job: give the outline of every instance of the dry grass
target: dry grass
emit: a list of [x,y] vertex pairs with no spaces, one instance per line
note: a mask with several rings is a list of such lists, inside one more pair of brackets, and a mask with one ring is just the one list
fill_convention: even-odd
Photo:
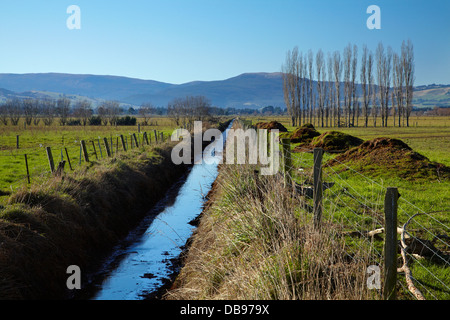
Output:
[[312,216],[301,209],[303,199],[285,187],[281,176],[258,177],[251,166],[222,166],[211,200],[202,215],[201,222],[192,239],[189,250],[185,258],[185,264],[172,289],[166,295],[166,299],[217,299],[258,300],[275,299],[279,300],[302,299],[369,299],[374,294],[366,289],[366,270],[370,258],[366,253],[354,251],[351,256],[347,253],[345,243],[339,235],[339,227],[327,222],[318,230],[313,229]]

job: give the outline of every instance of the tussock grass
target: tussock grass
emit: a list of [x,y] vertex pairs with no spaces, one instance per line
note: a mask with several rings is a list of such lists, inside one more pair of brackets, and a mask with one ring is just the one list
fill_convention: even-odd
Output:
[[274,299],[282,300],[299,299],[364,299],[373,298],[373,292],[369,292],[366,287],[366,270],[370,258],[366,253],[354,250],[351,256],[347,254],[345,241],[339,236],[339,226],[327,222],[318,230],[313,229],[312,215],[302,209],[302,198],[285,186],[281,176],[261,176],[254,172],[254,167],[246,165],[221,166],[219,176],[213,188],[211,198],[202,215],[201,223],[193,236],[185,259],[185,263],[172,289],[166,294],[165,299],[255,299],[259,300]]

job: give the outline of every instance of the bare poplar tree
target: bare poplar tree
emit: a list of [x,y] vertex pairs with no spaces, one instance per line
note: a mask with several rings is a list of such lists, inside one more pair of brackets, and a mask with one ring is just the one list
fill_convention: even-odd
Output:
[[413,45],[410,39],[407,42],[403,41],[402,46],[402,59],[401,57],[403,67],[404,77],[405,95],[406,105],[405,112],[406,124],[409,128],[409,120],[413,107],[412,103],[413,97],[414,73],[415,69],[414,62],[414,56]]
[[[395,98],[396,104],[396,112],[398,119],[398,126],[401,127],[401,117],[405,115],[404,108],[404,76],[403,65],[401,60],[397,53],[393,53],[393,98]],[[395,122],[395,116],[394,118],[394,124]]]
[[[334,92],[333,71],[333,59],[330,53],[328,53],[328,59],[327,57],[328,63],[327,67],[328,69],[328,101],[326,113],[326,125],[328,128],[329,122],[329,117],[331,117],[333,113],[335,102]],[[330,120],[330,126],[332,125],[331,118]]]
[[360,83],[362,92],[363,106],[364,127],[368,127],[368,114],[370,99],[368,87],[367,82],[368,84],[367,63],[368,65],[367,60],[368,49],[366,45],[364,45],[362,51],[361,63],[360,76]]
[[383,43],[379,42],[376,52],[377,66],[377,72],[378,88],[380,107],[382,122],[382,126],[386,128],[389,112],[389,100],[390,82],[392,51],[390,47],[388,49],[386,54],[384,51]]
[[[384,47],[382,43],[380,42],[377,47],[376,51],[377,71],[377,75],[378,91],[379,97],[380,107],[382,122],[382,126],[384,126],[384,105],[385,97],[384,80],[384,72],[385,58]],[[376,119],[374,122],[374,126],[376,126]]]
[[292,125],[296,126],[297,121],[298,117],[297,113],[299,109],[297,105],[298,100],[296,94],[297,96],[297,86],[298,80],[296,76],[297,71],[296,73],[298,54],[298,48],[296,47],[291,51],[289,50],[286,55],[286,59],[284,64],[282,66],[283,84],[283,88],[284,98],[287,108],[289,114],[291,118]]
[[314,59],[312,50],[308,50],[308,80],[309,86],[308,84],[309,98],[309,122],[313,124],[314,120],[313,117],[314,111],[314,107],[313,86],[313,71],[314,73],[313,66],[313,61]]
[[302,80],[301,84],[302,88],[302,96],[301,101],[302,99],[302,117],[305,124],[307,122],[309,106],[309,82],[307,79],[307,62],[306,53],[304,57],[302,57],[303,61],[302,66],[302,73],[301,71],[302,76]]
[[318,109],[318,124],[320,124],[323,128],[324,126],[324,110],[325,88],[325,83],[324,79],[325,75],[325,69],[323,52],[320,48],[316,54],[316,64],[317,86]]
[[386,128],[388,124],[389,110],[389,102],[391,86],[391,80],[392,58],[392,49],[389,45],[387,52],[384,71],[384,80],[385,96],[385,100],[384,104],[385,108],[384,116],[385,114],[385,118],[384,123]]
[[[357,121],[358,121],[359,115],[359,106],[358,101],[356,95],[356,82],[355,84],[356,79],[357,67],[358,49],[356,45],[354,45],[353,48],[353,53],[351,67],[351,98],[352,102],[351,104],[352,108],[351,117],[351,126],[355,126],[355,116],[357,117]],[[350,114],[349,116],[349,123],[350,121]]]
[[296,63],[296,88],[297,102],[296,106],[297,110],[296,109],[297,121],[298,125],[301,125],[303,120],[302,114],[303,104],[302,95],[304,95],[304,80],[305,82],[304,75],[303,54],[301,51],[298,55]]
[[344,122],[346,126],[350,126],[350,120],[349,122],[350,117],[351,101],[352,94],[351,87],[351,82],[350,78],[351,72],[351,66],[352,54],[351,45],[349,44],[344,48],[343,59],[343,63],[344,85],[344,117],[345,121]]
[[339,128],[341,124],[340,121],[341,110],[340,99],[340,95],[341,91],[340,88],[340,84],[342,72],[342,64],[339,51],[335,51],[333,55],[333,71],[335,83],[335,92],[336,102],[333,114],[333,121],[336,121],[335,118],[337,117],[337,125]]
[[329,90],[331,83],[327,81],[327,63],[325,59],[324,61],[324,71],[322,76],[323,90],[324,98],[324,102],[322,118],[322,126],[324,126],[323,122],[323,118],[325,118],[325,126],[328,127],[328,119],[329,115],[330,101]]
[[368,106],[372,105],[370,111],[368,110],[367,118],[369,116],[369,112],[371,111],[374,122],[374,126],[376,126],[376,117],[377,113],[376,98],[376,86],[375,86],[373,70],[374,60],[373,54],[371,51],[368,53],[367,64],[367,68],[366,73],[367,71],[368,93]]

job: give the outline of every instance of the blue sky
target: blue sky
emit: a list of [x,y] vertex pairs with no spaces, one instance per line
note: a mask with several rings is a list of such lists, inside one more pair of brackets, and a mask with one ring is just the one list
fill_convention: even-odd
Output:
[[[409,1],[403,0],[230,0],[88,0],[17,0],[0,2],[0,73],[25,73],[52,72],[118,75],[174,83],[181,83],[198,80],[221,80],[247,72],[276,72],[280,71],[286,52],[296,46],[305,53],[310,49],[315,52],[320,48],[325,52],[341,51],[349,43],[358,45],[360,51],[364,43],[374,51],[379,41],[399,52],[403,40],[411,39],[415,49],[416,71],[416,84],[450,83],[450,0]],[[381,8],[381,30],[370,30],[366,27],[367,7],[374,4]],[[81,30],[69,30],[66,25],[67,7],[73,4],[81,8]]]

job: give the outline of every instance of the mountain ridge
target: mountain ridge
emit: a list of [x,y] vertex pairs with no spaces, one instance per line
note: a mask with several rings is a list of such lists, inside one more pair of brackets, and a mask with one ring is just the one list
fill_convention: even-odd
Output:
[[[94,105],[104,100],[115,100],[125,104],[139,106],[149,101],[156,106],[166,106],[172,99],[192,95],[202,95],[207,97],[214,106],[240,108],[259,108],[270,105],[274,106],[285,107],[282,85],[282,72],[247,72],[224,80],[202,81],[195,81],[179,84],[173,84],[164,82],[112,75],[75,74],[48,72],[50,73],[30,73],[20,74],[6,73],[0,74],[0,101],[16,97],[20,98],[47,97],[55,98],[63,95],[75,100],[80,99],[90,99]],[[414,103],[419,107],[442,106],[450,106],[450,85],[441,85],[415,86],[415,98]]]
[[[241,107],[248,104],[258,107],[269,104],[284,105],[281,84],[281,73],[279,77],[267,76],[271,73],[245,73],[229,79],[210,81],[196,81],[180,84],[173,84],[152,80],[147,80],[127,77],[107,75],[54,73],[35,73],[19,74],[5,73],[0,75],[0,88],[17,93],[32,92],[47,92],[88,97],[94,99],[115,100],[134,105],[140,105],[145,102],[150,102],[159,106],[165,106],[170,101],[177,97],[182,97],[188,95],[203,95],[209,98],[213,105],[224,107]],[[270,89],[270,93],[261,93],[261,82],[265,82],[264,87]],[[249,81],[248,77],[254,78]],[[249,85],[250,81],[254,83]]]

